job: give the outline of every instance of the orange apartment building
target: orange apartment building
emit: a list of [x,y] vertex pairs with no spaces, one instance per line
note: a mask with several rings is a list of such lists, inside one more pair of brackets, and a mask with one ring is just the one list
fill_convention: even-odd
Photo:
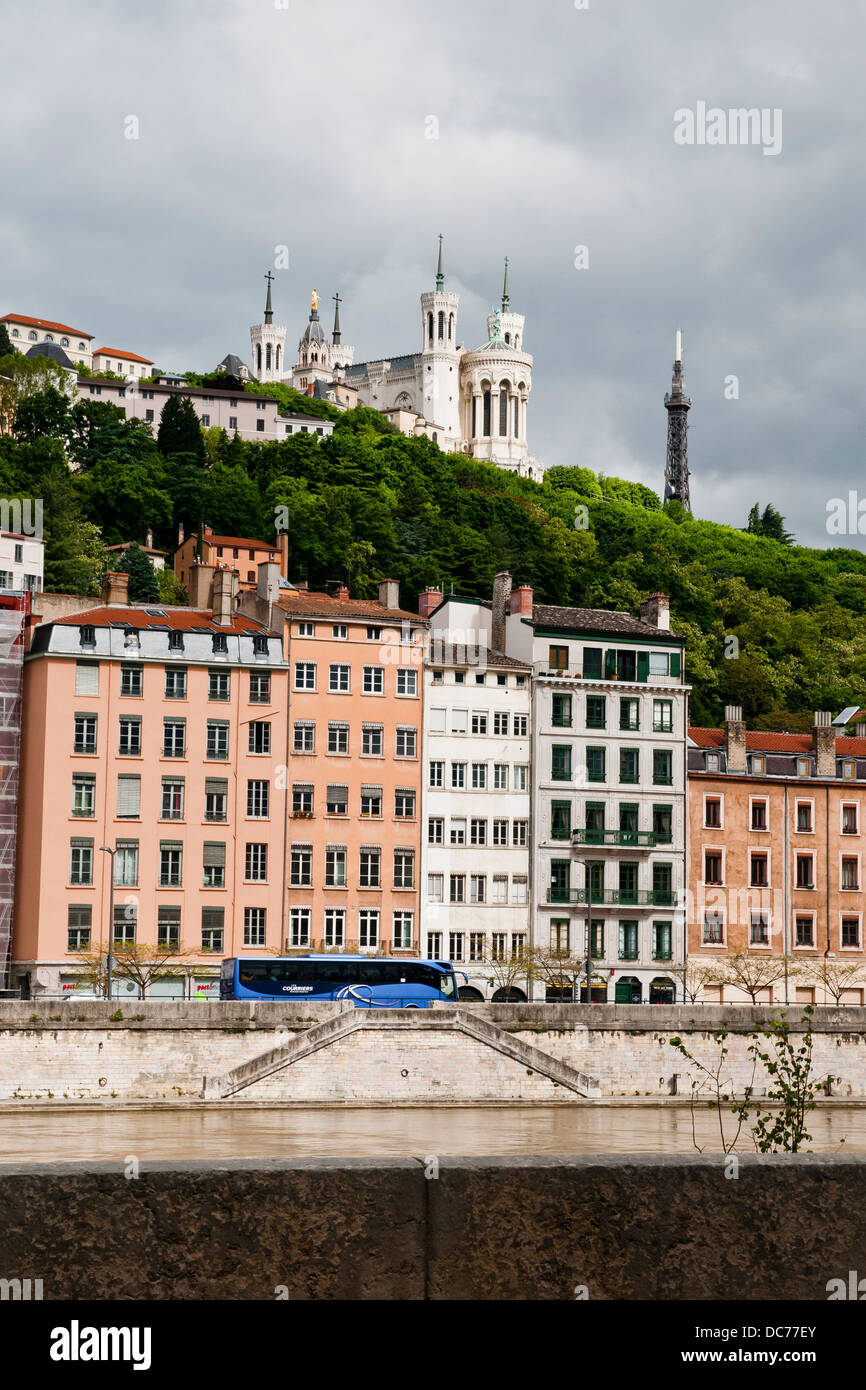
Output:
[[[25,669],[12,986],[32,996],[92,989],[81,978],[82,953],[106,955],[109,940],[184,949],[185,978],[165,978],[151,986],[154,997],[211,996],[218,991],[219,960],[238,952],[280,948],[284,934],[286,790],[276,772],[285,762],[289,678],[280,633],[234,610],[234,579],[229,570],[210,572],[213,603],[184,609],[127,603],[128,575],[106,575],[102,601],[35,627]],[[115,993],[127,994],[132,982],[117,980]],[[110,916],[112,866],[114,872],[113,923]]]
[[178,536],[178,545],[174,553],[174,574],[186,588],[192,601],[193,568],[197,563],[216,568],[227,568],[236,574],[240,591],[255,591],[258,581],[258,565],[265,563],[280,563],[282,576],[286,577],[287,536],[284,532],[274,543],[248,538],[215,534],[208,526],[202,532],[201,555],[197,562],[198,536],[195,532],[185,537],[181,527]]
[[[689,729],[689,874],[688,947],[690,960],[699,965],[719,965],[728,954],[789,956],[788,1003],[835,1003],[825,981],[815,978],[815,969],[865,963],[864,950],[863,877],[866,864],[866,725],[856,725],[853,738],[826,712],[817,712],[811,735],[746,730],[739,707],[730,706],[722,729]],[[715,984],[702,990],[707,1002],[749,1002],[734,984]],[[863,1004],[866,970],[856,972],[840,995],[839,1003]],[[763,989],[759,1002],[786,1003],[783,979]]]
[[398,584],[387,579],[380,584],[378,601],[353,599],[342,584],[331,595],[284,583],[276,565],[261,566],[258,595],[241,595],[241,608],[276,626],[277,615],[285,622],[284,648],[291,679],[288,769],[289,810],[287,892],[287,949],[420,952],[419,906],[422,706],[422,663],[427,622],[400,607]]

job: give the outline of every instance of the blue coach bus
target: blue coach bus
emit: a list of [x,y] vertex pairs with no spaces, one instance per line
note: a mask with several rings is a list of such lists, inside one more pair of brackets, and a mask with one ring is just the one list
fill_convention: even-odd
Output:
[[220,1000],[270,1000],[349,1001],[362,1008],[429,1007],[434,1001],[457,1003],[457,983],[451,962],[347,955],[308,954],[289,957],[242,957],[225,959],[221,965]]

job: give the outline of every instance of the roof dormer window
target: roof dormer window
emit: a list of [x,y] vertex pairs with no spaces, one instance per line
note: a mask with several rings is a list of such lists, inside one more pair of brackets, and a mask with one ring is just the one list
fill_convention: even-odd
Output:
[[80,641],[80,645],[84,647],[96,647],[95,627],[92,625],[83,625],[79,627]]

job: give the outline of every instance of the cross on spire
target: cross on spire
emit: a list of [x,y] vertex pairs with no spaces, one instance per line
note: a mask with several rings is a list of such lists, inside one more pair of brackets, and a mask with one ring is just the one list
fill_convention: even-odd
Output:
[[265,324],[272,324],[273,314],[271,296],[271,283],[275,277],[270,270],[264,276],[268,282],[267,294],[264,319]]
[[341,331],[339,313],[339,304],[342,302],[338,292],[332,297],[335,302],[335,313],[334,326],[332,338],[333,344],[336,346],[340,344],[341,336]]
[[506,255],[504,262],[504,279],[502,297],[502,311],[507,313],[509,302],[508,275],[508,258]]
[[436,279],[436,286],[437,290],[441,290],[444,285],[443,256],[443,235],[439,233],[439,246],[438,261]]

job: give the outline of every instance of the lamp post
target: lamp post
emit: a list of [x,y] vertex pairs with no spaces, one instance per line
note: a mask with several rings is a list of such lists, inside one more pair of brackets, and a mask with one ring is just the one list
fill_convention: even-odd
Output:
[[106,853],[110,856],[110,889],[108,943],[107,970],[107,986],[106,990],[107,998],[111,998],[112,977],[113,969],[113,945],[114,911],[115,857],[117,850],[108,846],[101,846],[100,851]]
[[572,862],[583,866],[586,874],[587,914],[586,949],[586,958],[585,965],[587,984],[587,1005],[592,1002],[591,994],[592,982],[592,954],[591,950],[592,916],[592,871],[590,866],[585,860],[575,857]]

